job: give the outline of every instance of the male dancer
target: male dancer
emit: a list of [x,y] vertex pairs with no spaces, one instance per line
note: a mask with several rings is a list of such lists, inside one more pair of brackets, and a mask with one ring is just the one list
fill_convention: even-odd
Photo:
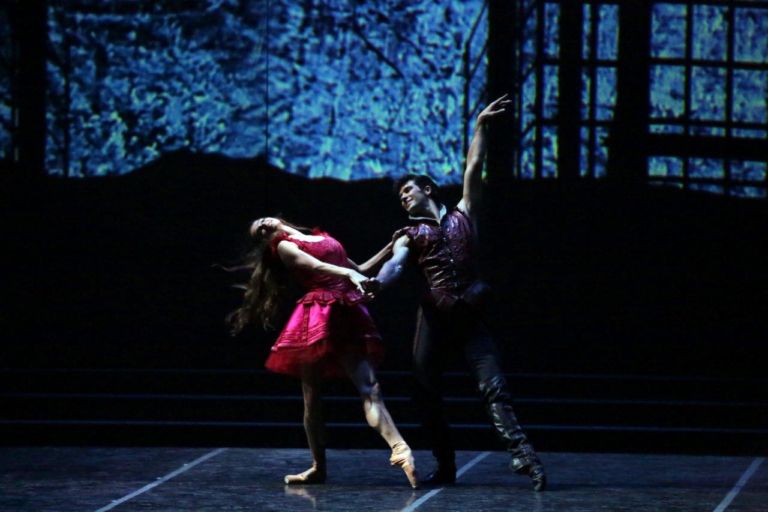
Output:
[[429,433],[438,468],[420,483],[438,485],[454,483],[456,478],[455,452],[450,437],[449,426],[444,416],[440,381],[446,360],[453,353],[463,354],[483,396],[487,411],[499,436],[511,455],[510,470],[531,477],[535,491],[545,490],[546,479],[543,467],[516,419],[504,376],[500,368],[497,348],[484,320],[480,305],[489,287],[479,279],[476,271],[475,224],[481,196],[481,175],[486,151],[488,120],[505,113],[511,102],[505,95],[488,105],[478,116],[472,142],[469,148],[463,186],[463,199],[450,211],[440,202],[438,186],[428,176],[406,175],[395,184],[400,201],[414,225],[395,234],[393,256],[384,264],[377,277],[382,286],[387,286],[400,275],[408,261],[417,264],[430,288],[419,309],[413,350],[417,392],[423,424]]

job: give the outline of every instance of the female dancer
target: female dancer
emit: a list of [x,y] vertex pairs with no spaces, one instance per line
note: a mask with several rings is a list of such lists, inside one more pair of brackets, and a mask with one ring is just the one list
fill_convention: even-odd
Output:
[[342,245],[325,232],[298,227],[281,219],[266,217],[252,222],[250,233],[257,243],[245,261],[252,273],[246,288],[242,305],[227,317],[236,334],[249,323],[259,321],[267,328],[275,315],[286,278],[294,278],[306,290],[271,350],[265,366],[272,371],[299,377],[302,383],[304,403],[304,425],[313,462],[312,466],[302,473],[283,477],[286,484],[309,484],[324,483],[326,476],[324,422],[321,416],[320,382],[324,379],[348,375],[360,393],[367,422],[380,434],[392,449],[391,464],[402,467],[413,489],[418,486],[415,464],[411,451],[394,424],[384,404],[373,367],[381,358],[383,351],[379,334],[363,302],[370,297],[368,291],[374,283],[359,272],[374,266],[386,254],[387,248],[359,267],[349,260]]

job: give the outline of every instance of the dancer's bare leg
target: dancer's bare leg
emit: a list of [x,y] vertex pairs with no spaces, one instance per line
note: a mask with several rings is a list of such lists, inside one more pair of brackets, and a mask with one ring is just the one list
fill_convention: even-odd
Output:
[[325,435],[325,426],[322,413],[322,399],[319,379],[315,375],[311,368],[307,368],[302,376],[302,388],[304,403],[304,427],[313,462],[312,466],[307,470],[299,474],[285,476],[283,481],[287,484],[315,484],[324,483],[326,478]]
[[415,465],[411,451],[395,425],[383,401],[381,390],[373,369],[368,361],[359,357],[349,356],[344,359],[343,364],[350,378],[358,390],[362,399],[365,416],[368,424],[378,432],[392,449],[391,464],[401,467],[405,473],[413,489],[418,487],[418,479]]

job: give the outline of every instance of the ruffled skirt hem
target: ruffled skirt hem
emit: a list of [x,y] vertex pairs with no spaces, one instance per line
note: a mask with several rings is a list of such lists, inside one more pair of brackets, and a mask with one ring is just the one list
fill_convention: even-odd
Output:
[[348,377],[342,361],[349,356],[367,360],[375,367],[379,365],[384,355],[383,346],[379,338],[371,338],[354,343],[339,344],[326,340],[317,341],[309,346],[296,349],[284,348],[272,351],[266,361],[265,366],[270,371],[295,377],[300,378],[307,372],[322,379],[335,379]]
[[275,343],[265,364],[266,368],[274,372],[299,377],[308,371],[321,378],[338,378],[347,376],[342,361],[349,356],[363,358],[376,365],[382,360],[384,351],[379,333],[365,306],[361,304],[351,304],[338,301],[309,301],[301,300]]

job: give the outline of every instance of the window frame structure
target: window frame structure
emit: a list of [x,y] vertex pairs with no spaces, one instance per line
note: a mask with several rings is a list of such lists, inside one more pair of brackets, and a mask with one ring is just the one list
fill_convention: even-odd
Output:
[[[559,50],[557,58],[547,57],[544,53],[544,28],[545,4],[552,3],[536,0],[522,0],[517,3],[518,9],[518,61],[517,76],[518,92],[516,100],[516,110],[519,126],[519,140],[513,174],[515,178],[528,179],[541,179],[543,175],[543,151],[542,142],[545,127],[555,127],[555,120],[544,116],[544,66],[559,62]],[[533,79],[534,99],[532,112],[533,118],[532,122],[527,121],[525,98],[525,85],[529,79]],[[523,168],[524,142],[530,135],[533,146],[533,172],[528,172]],[[533,56],[527,55],[525,38],[533,31]],[[530,26],[530,19],[534,19],[534,27]]]
[[[648,179],[651,183],[675,186],[683,189],[704,190],[717,193],[755,197],[766,197],[767,180],[765,170],[762,180],[739,180],[734,178],[733,167],[736,161],[742,160],[768,163],[768,118],[762,123],[733,121],[733,107],[735,99],[734,82],[734,73],[740,70],[754,70],[768,72],[768,49],[763,63],[737,61],[735,57],[736,26],[735,11],[741,8],[763,10],[768,18],[768,1],[760,0],[665,0],[653,2],[654,6],[662,4],[685,6],[685,37],[682,57],[666,57],[649,55],[649,74],[655,66],[675,66],[683,68],[683,115],[678,117],[656,117],[650,114],[648,121],[649,145],[648,158],[675,158],[680,166],[679,175],[671,176],[654,175],[649,160]],[[694,55],[694,31],[695,9],[702,6],[724,8],[726,21],[725,54],[723,59],[702,58]],[[724,119],[696,119],[693,114],[693,89],[696,69],[708,69],[723,70],[725,76],[724,97]],[[695,160],[722,160],[723,172],[722,178],[697,176],[691,164]],[[752,130],[765,132],[762,138],[735,137],[734,130]],[[702,135],[708,129],[722,130],[718,136]],[[678,133],[661,132],[663,126],[677,128]],[[654,130],[655,126],[661,127],[659,131]]]
[[[645,182],[740,196],[766,197],[768,167],[768,119],[758,122],[734,119],[734,106],[738,93],[734,86],[734,75],[755,70],[768,73],[768,56],[747,62],[737,59],[736,40],[741,26],[737,26],[738,8],[768,14],[768,0],[650,0],[640,9],[646,9],[648,20],[628,19],[619,12],[628,5],[615,0],[520,0],[517,4],[517,25],[516,50],[519,57],[516,70],[518,134],[513,179],[565,178],[563,170],[568,161],[558,156],[558,148],[568,141],[564,138],[554,140],[554,170],[546,168],[547,131],[558,126],[557,133],[574,135],[563,128],[575,118],[561,115],[564,110],[573,106],[562,101],[567,95],[573,103],[574,93],[558,89],[564,82],[562,69],[566,64],[579,73],[578,108],[578,179],[601,179],[611,172],[608,161],[610,152],[621,152],[632,140],[617,141],[615,124],[626,122],[626,118],[617,119],[617,96],[622,95],[619,60],[627,58],[622,53],[621,28],[631,22],[647,22],[650,37],[642,54],[638,72],[647,72],[647,104],[639,117],[629,119],[633,126],[618,130],[637,135],[639,175]],[[652,11],[661,3],[685,6],[685,33],[684,54],[672,58],[659,55],[659,43],[651,29]],[[653,71],[657,65],[683,67],[684,112],[681,116],[659,117],[652,109]],[[709,23],[694,24],[694,11],[702,8],[718,8],[725,13],[726,49],[722,60],[707,58],[694,49],[696,32],[707,29]],[[548,8],[569,9],[572,16],[574,4],[579,7],[578,20],[568,17],[570,23],[579,22],[580,47],[576,66],[570,61],[575,55],[563,55],[567,48],[562,40],[557,40],[557,54],[548,53],[553,32],[546,14]],[[722,95],[705,101],[724,103],[725,113],[720,121],[695,116],[693,87],[712,69],[726,76]],[[599,41],[605,6],[616,9],[614,29],[615,53],[606,56]],[[609,104],[598,105],[599,74],[611,69],[616,89]],[[547,75],[557,77],[557,111],[548,116],[546,103],[546,66],[554,66],[558,71]],[[650,164],[656,158],[681,158],[683,169],[673,176],[662,176]],[[722,177],[707,177],[706,164],[718,158],[724,160]],[[742,172],[741,179],[735,178],[733,169],[738,161],[755,164],[757,172]],[[561,22],[557,15],[556,39],[567,32],[573,41],[574,31]],[[682,134],[660,133],[660,125],[681,127]],[[754,130],[758,138],[746,137],[738,130]],[[723,132],[716,136],[704,135],[715,127]],[[598,115],[598,107],[610,110]],[[602,102],[606,104],[606,96],[601,88]]]
[[587,163],[586,168],[580,167],[580,176],[590,178],[602,178],[606,176],[607,154],[603,160],[598,162],[598,144],[606,142],[598,139],[598,133],[603,131],[603,140],[609,133],[615,112],[616,98],[614,93],[610,107],[610,114],[603,119],[599,119],[596,115],[598,108],[599,71],[603,69],[610,70],[613,74],[613,83],[617,84],[618,74],[618,18],[616,22],[615,50],[613,59],[600,57],[599,39],[602,17],[599,10],[604,6],[611,6],[620,9],[617,2],[598,2],[582,2],[584,14],[583,25],[588,25],[589,30],[585,31],[582,43],[582,73],[581,82],[582,86],[587,92],[589,100],[586,106],[587,112],[586,119],[583,113],[580,119],[580,131],[587,131],[588,137],[586,142],[579,140],[585,154]]
[[[607,132],[612,121],[615,96],[610,106],[610,113],[603,119],[597,119],[596,114],[598,71],[609,68],[616,78],[618,48],[614,48],[614,58],[598,57],[598,38],[600,34],[600,9],[606,6],[619,9],[617,0],[580,1],[574,2],[559,0],[524,0],[518,3],[518,53],[520,57],[517,72],[519,91],[517,102],[520,140],[513,172],[516,179],[542,179],[578,176],[584,178],[605,177],[606,158],[598,164],[597,158],[598,144],[606,145],[598,139],[598,131]],[[545,154],[543,144],[553,139],[551,153],[555,162],[561,162],[559,149],[567,142],[568,126],[578,116],[578,129],[587,132],[586,142],[591,150],[586,157],[587,167],[582,166],[584,148],[579,148],[575,172],[564,173],[559,164],[553,169],[546,169]],[[559,22],[560,15],[566,8],[576,19],[569,20],[582,24],[576,30],[562,31]],[[557,77],[554,107],[545,104],[546,90],[546,76]],[[535,99],[531,109],[526,103],[526,83],[533,76],[535,83]],[[533,146],[532,169],[526,170],[524,156],[528,139]],[[557,31],[546,25],[553,19],[546,13],[550,8],[559,12]],[[581,105],[573,106],[572,101],[580,102],[585,91],[590,99],[584,116]],[[562,84],[578,85],[578,90],[561,90]],[[533,115],[533,122],[527,122],[526,110]],[[535,48],[533,56],[526,52],[526,46]],[[525,41],[530,36],[534,41],[532,46]],[[577,47],[562,42],[567,42],[578,41]],[[578,147],[585,143],[580,135]],[[556,48],[555,53],[546,51],[552,47]],[[586,56],[583,46],[590,48]],[[552,110],[552,115],[547,115],[547,109]]]

